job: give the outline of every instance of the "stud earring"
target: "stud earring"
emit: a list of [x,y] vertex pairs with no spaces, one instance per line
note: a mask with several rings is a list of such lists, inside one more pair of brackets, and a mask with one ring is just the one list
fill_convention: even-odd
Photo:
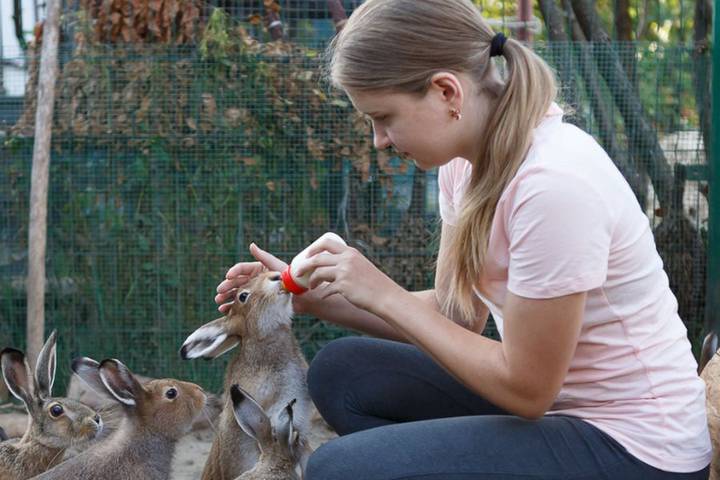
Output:
[[451,108],[450,111],[450,115],[456,120],[461,120],[462,116],[462,115],[459,110],[455,108]]

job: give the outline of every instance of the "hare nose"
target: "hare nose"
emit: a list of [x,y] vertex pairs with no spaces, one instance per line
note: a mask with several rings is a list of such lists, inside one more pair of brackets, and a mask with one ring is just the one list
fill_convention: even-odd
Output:
[[94,422],[99,425],[101,421],[101,419],[99,415],[97,413],[93,418]]

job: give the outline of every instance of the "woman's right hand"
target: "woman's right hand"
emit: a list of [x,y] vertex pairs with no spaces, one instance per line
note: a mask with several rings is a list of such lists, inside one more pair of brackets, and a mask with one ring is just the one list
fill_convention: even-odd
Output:
[[250,246],[250,252],[257,262],[240,262],[231,267],[226,274],[226,279],[217,286],[217,294],[214,300],[219,305],[218,310],[224,314],[229,310],[236,291],[247,283],[253,277],[264,271],[276,271],[281,272],[287,268],[287,264],[273,255],[261,249],[253,243]]

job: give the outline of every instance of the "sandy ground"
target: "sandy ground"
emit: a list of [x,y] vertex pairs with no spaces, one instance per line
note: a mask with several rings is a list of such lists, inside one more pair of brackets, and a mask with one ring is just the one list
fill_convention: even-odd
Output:
[[200,479],[203,468],[211,447],[214,434],[211,429],[207,429],[190,433],[181,439],[177,445],[173,462],[171,477],[174,480],[195,480]]

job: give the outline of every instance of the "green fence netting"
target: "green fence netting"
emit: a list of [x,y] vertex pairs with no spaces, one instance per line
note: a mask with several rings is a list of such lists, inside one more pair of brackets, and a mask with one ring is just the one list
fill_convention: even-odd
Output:
[[[59,329],[60,383],[67,378],[69,359],[77,355],[120,358],[140,374],[190,379],[214,391],[221,386],[224,362],[183,362],[176,353],[185,336],[216,316],[213,291],[230,265],[250,258],[246,247],[251,241],[287,260],[324,231],[335,230],[368,255],[403,286],[413,289],[430,288],[438,224],[436,172],[422,172],[388,152],[375,152],[369,127],[341,94],[329,91],[319,78],[320,48],[311,42],[264,43],[216,17],[215,29],[197,45],[102,45],[74,42],[61,49],[61,77],[58,84],[48,209],[47,298],[47,329]],[[696,346],[702,332],[705,285],[705,243],[708,215],[704,177],[705,153],[695,79],[700,67],[690,47],[681,45],[627,44],[600,45],[583,43],[535,44],[533,48],[553,65],[563,81],[562,102],[575,110],[568,118],[597,137],[624,171],[648,216],[692,341]],[[26,102],[8,102],[0,160],[0,345],[25,346],[25,275],[34,106],[32,82],[38,65],[30,50]],[[303,316],[296,321],[296,332],[309,358],[325,343],[349,332]],[[632,60],[631,96],[618,96],[604,75],[619,63]],[[633,112],[647,120],[652,136],[629,127]],[[659,149],[647,149],[654,140]]]

